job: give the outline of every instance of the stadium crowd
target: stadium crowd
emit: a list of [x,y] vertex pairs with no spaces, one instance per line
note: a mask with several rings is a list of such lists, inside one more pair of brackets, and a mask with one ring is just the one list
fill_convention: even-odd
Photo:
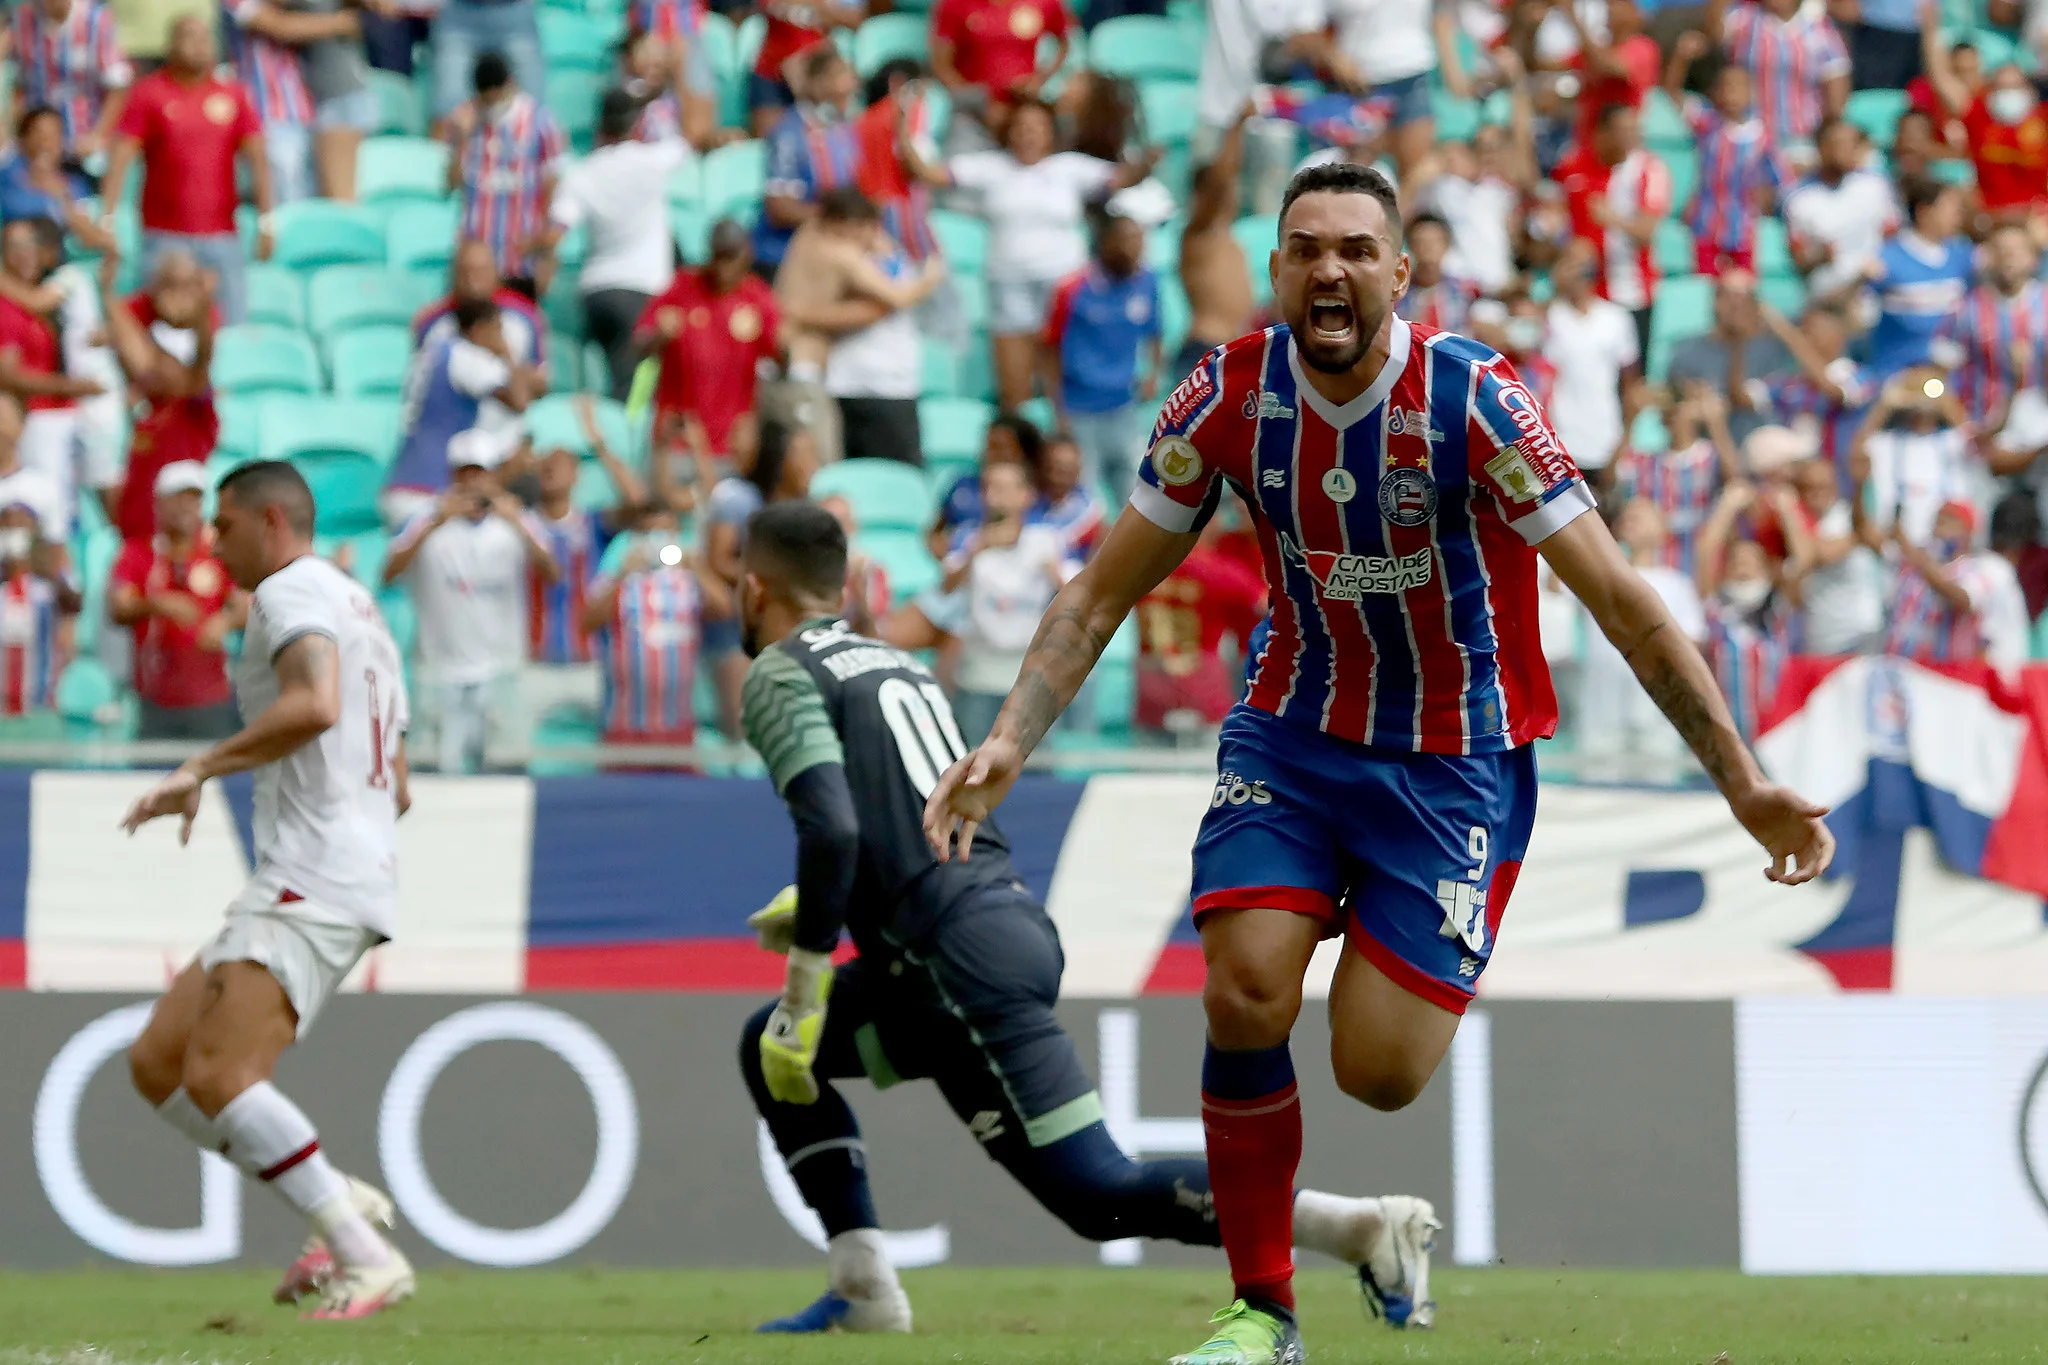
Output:
[[[12,17],[14,147],[0,167],[0,710],[10,734],[208,738],[233,728],[225,663],[246,608],[208,552],[207,492],[237,462],[290,457],[315,483],[326,551],[375,587],[410,657],[420,757],[449,771],[524,762],[535,739],[671,745],[734,734],[745,657],[733,600],[746,518],[769,501],[817,496],[854,534],[846,610],[863,627],[934,656],[969,743],[990,724],[1045,606],[1123,505],[1159,403],[1210,347],[1263,324],[1276,185],[1301,156],[1383,162],[1401,183],[1413,269],[1404,318],[1477,336],[1509,356],[1599,490],[1618,539],[1711,659],[1742,724],[1753,729],[1791,655],[1886,652],[1936,663],[2048,656],[2048,285],[2048,111],[2034,82],[2038,6],[1933,2],[1329,0],[1268,63],[1270,81],[1224,130],[1197,125],[1199,53],[1210,14],[1150,0],[941,0],[926,14],[838,0],[705,10],[686,0],[561,7],[523,0],[225,5],[24,0]],[[1200,744],[1236,696],[1265,601],[1256,535],[1226,504],[1187,563],[1146,600],[1071,724],[1092,734]],[[1651,773],[1676,766],[1682,747],[1581,610],[1552,585],[1542,626],[1583,760]]]

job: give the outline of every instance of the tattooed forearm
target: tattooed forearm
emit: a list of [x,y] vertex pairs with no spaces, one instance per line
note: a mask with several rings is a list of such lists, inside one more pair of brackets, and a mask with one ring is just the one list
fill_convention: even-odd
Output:
[[1742,745],[1718,695],[1701,691],[1696,678],[1687,676],[1669,659],[1653,652],[1631,661],[1646,692],[1699,759],[1711,781],[1724,791],[1740,771]]
[[1091,621],[1089,608],[1081,602],[1062,603],[1056,599],[1036,634],[997,726],[1009,729],[1025,755],[1031,752],[1070,702],[1114,635]]

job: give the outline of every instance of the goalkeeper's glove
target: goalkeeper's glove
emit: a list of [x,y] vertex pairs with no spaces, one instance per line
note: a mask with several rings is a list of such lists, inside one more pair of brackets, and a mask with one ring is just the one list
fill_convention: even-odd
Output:
[[784,888],[765,906],[748,917],[747,924],[757,935],[759,946],[764,950],[778,954],[787,954],[793,946],[796,925],[797,891],[795,885]]
[[783,996],[773,1011],[760,1038],[760,1056],[766,1087],[773,1098],[786,1103],[806,1105],[816,1102],[820,1091],[813,1070],[820,1044],[833,971],[829,954],[791,947]]

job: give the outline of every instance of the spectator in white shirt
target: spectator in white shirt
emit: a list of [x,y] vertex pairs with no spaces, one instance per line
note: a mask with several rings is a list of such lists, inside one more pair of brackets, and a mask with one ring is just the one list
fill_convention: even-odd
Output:
[[1515,120],[1509,127],[1487,124],[1476,131],[1470,143],[1448,143],[1443,146],[1443,174],[1431,182],[1423,197],[1451,225],[1453,244],[1445,265],[1446,273],[1473,281],[1489,294],[1499,294],[1515,277],[1514,236],[1525,194],[1533,189],[1538,177],[1528,123],[1528,95],[1515,85]]
[[[1684,755],[1685,743],[1647,694],[1626,659],[1601,631],[1582,623],[1577,635],[1585,641],[1580,684],[1581,751],[1589,767],[1584,776],[1669,779]],[[1637,496],[1622,504],[1611,528],[1625,555],[1662,601],[1678,628],[1697,645],[1706,643],[1706,619],[1695,583],[1687,572],[1667,566],[1665,549],[1669,533],[1663,514],[1651,498]]]
[[1887,236],[1900,225],[1899,205],[1890,180],[1865,167],[1871,149],[1863,130],[1842,117],[1825,121],[1818,133],[1818,163],[1813,173],[1796,184],[1784,199],[1783,212],[1794,262],[1805,273],[1810,296],[1818,299],[1857,294],[1862,288]]
[[1087,264],[1086,212],[1088,205],[1143,179],[1157,158],[1122,165],[1076,151],[1059,151],[1053,108],[1039,100],[1016,99],[1003,133],[1003,150],[958,154],[937,168],[924,163],[907,147],[912,168],[932,185],[976,191],[990,231],[985,263],[989,300],[988,320],[1000,407],[1012,410],[1030,399],[1039,336],[1045,324],[1055,285]]
[[1556,295],[1548,311],[1544,355],[1557,370],[1549,412],[1558,436],[1581,469],[1595,474],[1608,468],[1624,438],[1623,388],[1636,382],[1640,359],[1635,322],[1628,311],[1594,292],[1597,248],[1584,238],[1572,240],[1552,272]]
[[1809,555],[1786,562],[1783,581],[1792,603],[1803,611],[1805,653],[1824,656],[1866,653],[1877,648],[1883,628],[1885,565],[1858,532],[1854,504],[1842,494],[1836,471],[1825,458],[1805,460],[1794,473],[1802,514],[1811,526]]
[[1078,568],[1060,531],[1048,525],[1026,525],[1026,518],[1038,497],[1023,464],[1004,462],[986,465],[982,473],[983,522],[975,529],[964,532],[946,561],[942,591],[953,595],[960,651],[956,676],[955,714],[964,740],[971,745],[986,737],[1020,669],[1040,620],[1053,597]]
[[1917,541],[1904,532],[1903,523],[1895,524],[1890,535],[1902,563],[1886,622],[1885,653],[1926,663],[1963,663],[1982,660],[2000,669],[2016,668],[2027,656],[2029,630],[2024,599],[2013,565],[2001,555],[1973,548],[1981,515],[1968,503],[1950,502],[1938,508],[1928,542]]
[[560,568],[520,502],[504,490],[495,471],[510,453],[502,437],[478,429],[461,433],[447,443],[452,486],[393,539],[383,573],[386,585],[406,579],[418,619],[416,666],[422,717],[438,742],[420,744],[421,751],[437,753],[440,772],[473,772],[489,762],[505,762],[523,751],[527,736],[510,732],[518,715],[519,671],[525,657],[524,587],[529,567],[546,583],[559,578]]
[[1910,542],[1924,545],[1933,534],[1935,517],[1944,504],[1957,502],[1976,508],[1981,516],[1990,480],[1953,387],[1948,387],[1940,371],[1930,366],[1901,372],[1883,387],[1858,431],[1851,448],[1851,468],[1869,481],[1865,504],[1876,526],[1888,531],[1896,525]]
[[571,228],[586,225],[589,241],[579,280],[588,337],[606,352],[612,398],[624,402],[630,391],[638,357],[631,333],[653,298],[667,290],[675,274],[675,248],[668,208],[668,183],[672,174],[695,159],[695,153],[678,131],[655,141],[639,141],[634,134],[644,102],[616,87],[602,96],[594,151],[565,172],[549,204],[551,250]]

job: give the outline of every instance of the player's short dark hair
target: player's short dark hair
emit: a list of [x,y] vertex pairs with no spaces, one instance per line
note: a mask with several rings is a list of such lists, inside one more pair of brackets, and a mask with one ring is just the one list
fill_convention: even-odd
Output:
[[466,334],[477,326],[498,316],[501,310],[495,299],[457,299],[453,305],[452,314],[459,333]]
[[310,486],[297,468],[285,461],[261,460],[242,465],[231,471],[218,485],[218,494],[223,497],[232,494],[237,503],[256,511],[275,505],[283,511],[288,525],[300,535],[312,536],[315,526],[315,502]]
[[598,135],[608,141],[621,141],[629,138],[647,102],[620,86],[605,90],[600,100],[597,127]]
[[1307,167],[1295,174],[1287,187],[1279,210],[1278,221],[1283,238],[1288,215],[1296,201],[1308,194],[1324,193],[1365,195],[1380,201],[1390,231],[1399,242],[1402,221],[1396,189],[1390,180],[1376,168],[1340,162]]
[[1901,180],[1899,187],[1900,195],[1908,224],[1914,224],[1922,211],[1937,202],[1952,187],[1929,175],[1909,175]]
[[1443,232],[1448,236],[1452,233],[1451,225],[1447,219],[1435,211],[1425,210],[1412,215],[1407,221],[1406,232],[1411,238],[1418,228],[1432,227]]
[[821,221],[840,223],[872,223],[880,220],[880,211],[873,201],[856,186],[845,185],[827,191],[818,198],[817,215]]
[[484,95],[497,91],[511,83],[512,75],[508,61],[502,54],[495,52],[485,52],[477,57],[473,69],[473,88],[477,94]]
[[809,599],[837,599],[844,590],[848,552],[845,532],[837,518],[817,503],[806,499],[792,499],[771,504],[754,513],[747,523],[744,558],[749,568]]

